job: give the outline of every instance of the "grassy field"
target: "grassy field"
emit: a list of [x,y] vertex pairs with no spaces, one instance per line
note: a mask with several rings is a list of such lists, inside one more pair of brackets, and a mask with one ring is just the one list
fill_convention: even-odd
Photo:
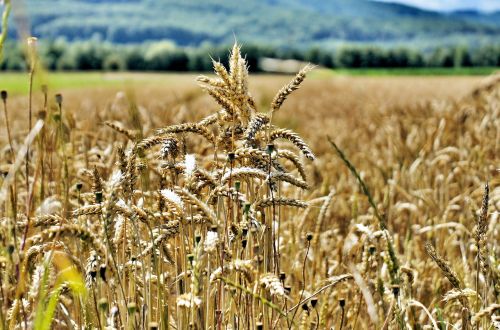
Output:
[[[188,82],[187,77],[197,76],[192,73],[138,73],[128,72],[124,73],[80,72],[45,72],[36,76],[35,81],[35,88],[38,89],[43,84],[50,86],[53,90],[87,88],[92,87],[133,87],[147,85],[164,84],[168,85],[179,81]],[[336,70],[320,69],[315,70],[311,75],[310,79],[325,79],[337,76],[365,76],[380,77],[403,76],[486,76],[498,71],[498,68],[491,68],[431,68],[377,69],[340,69]],[[0,72],[1,84],[0,88],[9,90],[12,95],[27,94],[29,89],[26,77],[28,73],[10,72]]]
[[[27,93],[27,75],[9,74],[2,76],[0,89],[8,90],[0,121],[0,321],[2,329],[349,329],[493,329],[500,320],[500,249],[497,243],[500,230],[500,76],[408,76],[362,75],[303,70],[296,75],[247,75],[245,61],[235,46],[228,70],[216,62],[214,75],[196,78],[196,74],[110,74],[91,73],[51,74],[39,79],[50,86],[45,96],[38,85],[33,91],[31,107]],[[30,128],[30,108],[32,120],[29,151],[23,145]]]
[[[35,87],[38,91],[41,85],[46,84],[55,90],[66,89],[73,89],[99,87],[123,87],[129,85],[136,85],[166,83],[171,83],[181,75],[169,74],[141,73],[112,73],[90,72],[45,72],[36,76],[34,80]],[[14,95],[27,94],[29,89],[27,73],[11,72],[0,73],[2,88],[8,90]]]
[[472,67],[468,68],[462,67],[464,68],[389,68],[349,69],[342,69],[334,70],[335,73],[348,75],[391,76],[483,76],[492,74],[500,70],[498,67]]

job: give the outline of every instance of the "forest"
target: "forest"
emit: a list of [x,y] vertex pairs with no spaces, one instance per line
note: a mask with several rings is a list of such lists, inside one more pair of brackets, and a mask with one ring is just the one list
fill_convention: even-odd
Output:
[[[222,59],[229,46],[180,47],[168,42],[158,42],[135,45],[119,45],[94,40],[70,43],[60,39],[50,42],[41,42],[39,46],[39,54],[42,62],[47,69],[54,71],[80,71],[85,70],[102,71],[191,71],[200,72],[211,71],[213,67],[212,61],[208,54],[215,59]],[[261,71],[260,60],[264,58],[291,59],[308,62],[327,68],[432,68],[492,67],[500,66],[500,45],[493,45],[470,49],[465,46],[439,47],[429,52],[404,47],[387,49],[375,46],[345,46],[331,51],[316,47],[308,49],[286,49],[269,46],[246,45],[246,57],[251,71]],[[5,45],[4,60],[0,65],[0,69],[11,71],[22,71],[26,69],[26,62],[23,48],[23,44],[10,41]]]

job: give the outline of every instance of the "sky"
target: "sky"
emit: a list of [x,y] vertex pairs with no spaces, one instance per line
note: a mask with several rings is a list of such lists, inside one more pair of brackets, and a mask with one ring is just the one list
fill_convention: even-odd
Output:
[[484,11],[491,11],[500,10],[500,0],[380,0],[378,1],[390,2],[394,2],[406,4],[426,9],[446,11],[461,9],[474,9]]

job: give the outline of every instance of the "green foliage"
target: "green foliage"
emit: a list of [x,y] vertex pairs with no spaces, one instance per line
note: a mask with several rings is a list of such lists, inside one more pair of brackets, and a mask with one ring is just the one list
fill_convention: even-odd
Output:
[[157,43],[147,48],[146,52],[144,55],[147,70],[160,71],[186,71],[188,68],[188,63],[189,59],[185,51],[180,49],[176,49],[174,45],[162,43]]
[[51,329],[51,325],[54,317],[55,312],[60,295],[64,287],[62,286],[58,286],[51,292],[48,298],[48,302],[46,306],[45,310],[38,310],[36,317],[36,322],[34,328],[37,330],[47,330]]
[[104,59],[103,64],[103,69],[106,71],[122,71],[126,69],[126,65],[125,58],[116,53],[112,53]]
[[8,27],[8,21],[10,13],[11,7],[11,5],[10,0],[5,0],[3,4],[4,4],[4,8],[3,10],[1,23],[0,44],[0,64],[2,60],[3,50],[4,44],[7,37]]
[[26,70],[26,65],[25,56],[21,45],[13,41],[7,40],[4,45],[5,45],[3,56],[3,60],[0,64],[0,69],[4,70],[15,71]]
[[333,45],[339,42],[366,43],[380,42],[407,47],[429,41],[435,46],[443,45],[454,38],[459,38],[469,46],[497,42],[500,31],[500,14],[438,13],[401,5],[362,0],[311,1],[301,0],[273,0],[251,1],[209,0],[201,2],[197,0],[164,0],[160,1],[144,0],[125,1],[119,0],[26,0],[33,35],[43,39],[55,39],[62,36],[71,41],[87,40],[96,37],[112,43],[139,43],[151,41],[169,40],[180,46],[198,47],[208,42],[217,45],[232,43],[235,34],[243,44],[252,43],[286,47],[293,45],[308,48],[314,45],[323,47]]
[[[217,60],[221,59],[227,65],[223,56],[230,46],[203,46],[199,48],[179,47],[170,42],[160,42],[131,45],[117,45],[95,39],[87,41],[70,43],[62,39],[40,43],[40,55],[43,65],[50,70],[107,71],[174,71],[178,72],[189,71],[206,72],[212,70],[212,61],[206,54]],[[440,47],[429,53],[408,48],[384,48],[372,46],[348,46],[332,51],[319,47],[314,47],[305,50],[270,47],[249,44],[243,47],[247,53],[246,58],[251,71],[259,71],[259,60],[265,57],[284,59],[294,59],[315,64],[328,68],[420,68],[429,67],[434,68],[491,67],[500,66],[500,46],[488,46],[470,49],[465,46],[449,47]],[[0,66],[0,70],[18,71],[27,69],[21,45],[9,40],[6,44],[4,61]]]
[[[40,53],[43,63],[48,70],[165,71],[212,71],[212,62],[204,55],[209,54],[215,59],[223,59],[236,34],[244,46],[251,71],[259,71],[259,59],[266,57],[306,61],[329,68],[395,68],[500,66],[500,45],[497,37],[500,33],[500,13],[485,14],[465,12],[442,14],[401,5],[362,0],[337,0],[332,2],[317,0],[269,0],[243,3],[226,0],[186,1],[117,0],[27,0],[28,15],[32,28],[31,34],[41,39]],[[0,70],[25,70],[26,66],[22,49],[18,44],[7,42],[5,49],[4,61],[0,63]],[[15,36],[15,26],[8,31],[10,36]]]
[[41,289],[39,293],[39,302],[35,316],[34,329],[39,330],[47,330],[51,329],[51,325],[55,314],[58,301],[62,292],[66,287],[70,289],[75,298],[82,298],[86,297],[87,293],[82,274],[78,271],[72,261],[63,253],[56,251],[51,254],[52,262],[59,272],[57,276],[56,284],[49,294],[47,288],[49,268],[49,263],[45,262],[43,272]]

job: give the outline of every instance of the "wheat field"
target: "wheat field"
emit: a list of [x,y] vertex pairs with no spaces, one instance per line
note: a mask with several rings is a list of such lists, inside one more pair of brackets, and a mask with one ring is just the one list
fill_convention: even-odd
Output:
[[[13,97],[2,91],[0,209],[1,268],[0,321],[4,329],[500,329],[500,251],[497,243],[500,236],[500,79],[475,77],[413,78],[340,77],[310,80],[315,68],[306,65],[295,77],[249,76],[243,50],[237,44],[229,51],[229,68],[214,60],[214,76],[180,76],[167,86],[157,83],[127,88],[79,88],[58,93],[47,88],[31,88],[30,94]],[[36,70],[25,76],[28,85]]]

